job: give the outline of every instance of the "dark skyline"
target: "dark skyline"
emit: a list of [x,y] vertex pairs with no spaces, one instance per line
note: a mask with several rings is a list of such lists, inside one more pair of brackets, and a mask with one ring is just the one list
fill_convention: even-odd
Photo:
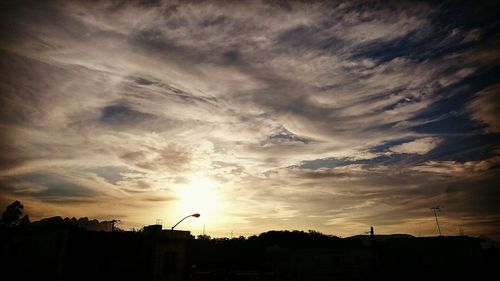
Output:
[[161,219],[169,227],[186,215],[199,212],[202,217],[184,222],[182,226],[197,235],[205,224],[212,236],[249,235],[272,229],[312,229],[331,234],[347,236],[365,233],[373,224],[379,233],[409,233],[415,235],[437,235],[432,206],[441,206],[440,221],[443,234],[486,235],[500,239],[499,179],[500,146],[499,5],[491,1],[402,2],[370,1],[3,1],[1,6],[0,65],[0,209],[17,199],[23,202],[32,220],[55,215],[121,220],[124,228],[139,227]]

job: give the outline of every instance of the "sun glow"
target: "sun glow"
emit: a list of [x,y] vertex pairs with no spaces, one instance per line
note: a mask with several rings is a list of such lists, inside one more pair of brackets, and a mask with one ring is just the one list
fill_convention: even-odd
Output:
[[202,174],[195,174],[190,180],[188,184],[181,186],[180,193],[180,210],[182,214],[201,213],[201,221],[207,221],[214,217],[218,208],[219,202],[216,189],[213,182],[207,177]]

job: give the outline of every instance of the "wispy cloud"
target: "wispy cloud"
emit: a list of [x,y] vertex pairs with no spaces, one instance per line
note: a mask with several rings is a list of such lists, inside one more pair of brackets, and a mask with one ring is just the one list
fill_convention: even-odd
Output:
[[498,112],[500,112],[500,85],[496,84],[483,90],[477,94],[475,99],[470,103],[469,108],[472,113],[472,118],[487,126],[486,130],[493,133],[500,133],[500,121],[498,121]]
[[389,150],[396,153],[409,154],[418,154],[422,155],[427,153],[437,147],[442,140],[438,138],[421,138],[412,141],[390,147]]

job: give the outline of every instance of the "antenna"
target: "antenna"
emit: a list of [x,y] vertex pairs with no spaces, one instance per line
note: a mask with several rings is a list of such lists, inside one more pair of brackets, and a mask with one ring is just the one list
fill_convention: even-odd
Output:
[[156,219],[156,225],[162,225],[162,219]]
[[433,210],[435,217],[436,222],[438,230],[440,236],[442,236],[442,235],[439,224],[438,220],[438,216],[437,212],[440,211],[440,207],[438,206],[434,206],[436,207],[432,207],[429,209]]

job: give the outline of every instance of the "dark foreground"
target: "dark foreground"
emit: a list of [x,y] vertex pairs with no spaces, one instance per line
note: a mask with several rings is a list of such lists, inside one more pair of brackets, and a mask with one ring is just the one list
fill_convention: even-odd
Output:
[[499,250],[497,246],[481,239],[464,236],[417,238],[409,235],[359,236],[344,239],[315,232],[283,231],[272,231],[248,238],[222,239],[211,239],[206,236],[199,236],[196,240],[189,232],[181,231],[161,230],[161,226],[151,226],[137,232],[119,231],[87,231],[75,224],[57,218],[35,225],[12,228],[1,228],[1,254],[2,276],[16,280],[252,280],[302,280],[306,281],[325,280],[476,280],[495,275],[499,267]]

